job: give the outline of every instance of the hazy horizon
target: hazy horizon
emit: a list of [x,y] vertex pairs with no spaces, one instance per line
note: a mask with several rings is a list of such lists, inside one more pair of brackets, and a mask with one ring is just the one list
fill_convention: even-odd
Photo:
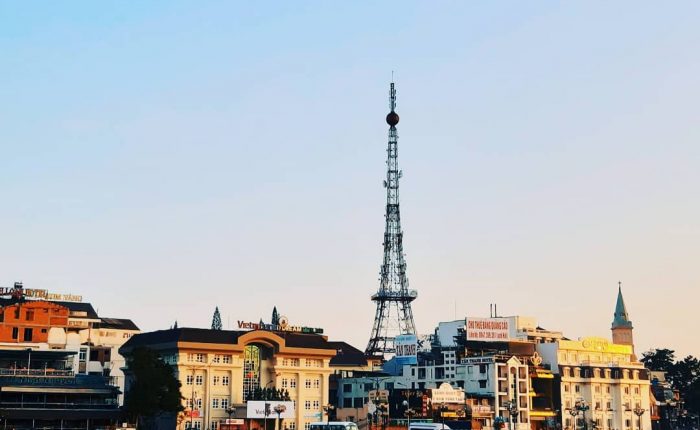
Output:
[[162,1],[51,4],[9,3],[0,4],[0,98],[0,199],[0,287],[22,280],[25,286],[81,295],[106,317],[130,318],[144,330],[166,329],[177,319],[180,326],[209,327],[215,306],[220,308],[224,325],[269,318],[274,305],[294,323],[325,328],[327,336],[364,349],[371,331],[382,251],[388,91],[392,70],[398,94],[402,226],[410,287],[419,291],[413,309],[419,333],[431,333],[438,322],[466,316],[489,316],[489,303],[498,303],[499,314],[535,316],[541,326],[572,338],[609,335],[620,280],[639,353],[657,346],[700,357],[699,335],[692,329],[700,280],[700,134],[698,130],[700,3],[688,1],[661,5],[655,2],[503,3],[416,2],[348,3],[300,2],[247,3]]

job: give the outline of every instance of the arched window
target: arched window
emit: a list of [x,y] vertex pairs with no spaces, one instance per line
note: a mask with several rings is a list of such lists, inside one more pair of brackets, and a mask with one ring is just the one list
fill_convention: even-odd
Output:
[[259,347],[255,345],[249,345],[244,348],[243,383],[243,397],[245,401],[252,398],[256,390],[260,388],[260,368],[261,352]]

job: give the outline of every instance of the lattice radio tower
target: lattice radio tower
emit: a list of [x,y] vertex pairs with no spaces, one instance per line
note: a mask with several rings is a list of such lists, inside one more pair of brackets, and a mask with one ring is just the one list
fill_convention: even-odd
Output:
[[387,155],[387,175],[383,185],[387,191],[387,200],[386,205],[383,261],[380,272],[381,278],[378,292],[372,296],[372,300],[376,302],[377,308],[371,336],[366,349],[366,355],[384,355],[395,353],[394,341],[396,336],[402,334],[416,334],[415,325],[411,308],[411,302],[416,299],[418,293],[414,290],[409,290],[402,242],[403,234],[400,223],[399,196],[399,180],[402,176],[402,172],[398,168],[397,145],[398,136],[396,126],[399,121],[399,115],[395,112],[396,102],[396,91],[393,81],[390,85],[390,112],[385,119],[389,125]]

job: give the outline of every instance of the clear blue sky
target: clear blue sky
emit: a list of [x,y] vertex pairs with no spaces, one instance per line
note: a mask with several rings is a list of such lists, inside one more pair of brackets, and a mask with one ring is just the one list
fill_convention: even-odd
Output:
[[0,2],[0,285],[23,279],[27,287],[82,294],[105,316],[130,317],[145,330],[167,328],[176,318],[182,326],[208,326],[215,306],[220,306],[224,323],[268,317],[274,304],[295,323],[325,327],[329,336],[365,347],[375,309],[368,297],[377,289],[383,228],[387,87],[394,69],[398,91],[402,210],[409,279],[420,295],[413,307],[419,331],[430,332],[438,321],[466,315],[487,316],[489,303],[498,302],[500,313],[537,316],[544,327],[563,330],[567,336],[609,335],[618,279],[622,283],[640,351],[657,345],[700,356],[695,322],[700,296],[700,133],[698,129],[700,90],[700,2],[320,2]]

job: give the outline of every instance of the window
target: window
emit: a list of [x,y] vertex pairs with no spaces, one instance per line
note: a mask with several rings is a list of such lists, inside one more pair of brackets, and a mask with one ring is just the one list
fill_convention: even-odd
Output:
[[289,421],[288,428],[290,430],[296,430],[296,425],[295,421],[291,421],[290,423]]
[[203,385],[203,376],[201,375],[196,375],[195,380],[195,384],[198,385]]
[[595,408],[596,410],[600,410],[601,406],[601,403],[598,401],[596,401],[595,404]]
[[607,421],[607,427],[608,429],[612,428],[612,419],[608,418]]
[[196,409],[202,409],[202,404],[203,400],[200,398],[195,400]]
[[312,385],[311,380],[312,379],[305,379],[305,388],[311,388]]
[[290,388],[296,388],[297,384],[297,382],[295,378],[291,378],[290,381]]
[[222,376],[222,384],[223,386],[227,386],[229,385],[230,377],[228,376]]
[[310,430],[310,423],[308,422],[307,421],[304,425],[304,430]]
[[629,387],[624,387],[624,392],[625,394],[629,394]]
[[223,355],[222,360],[223,363],[226,364],[230,364],[231,362],[231,355]]
[[221,408],[223,409],[227,409],[229,405],[229,399],[227,398],[222,398],[221,401]]
[[315,410],[319,410],[320,408],[320,402],[318,400],[314,400],[313,403],[313,409]]
[[281,384],[282,386],[282,388],[288,388],[288,382],[289,382],[287,378],[282,378]]
[[212,380],[212,384],[214,385],[218,385],[220,381],[220,376],[213,376]]
[[193,384],[194,376],[192,375],[187,375],[186,378],[186,385],[191,385]]
[[479,380],[479,387],[482,388],[486,388],[487,382],[487,380]]
[[20,310],[18,305],[14,310],[14,317],[15,319],[19,319],[20,317]]
[[214,355],[212,362],[215,363],[220,363],[221,361],[221,355],[215,354],[217,355]]
[[34,319],[34,311],[32,310],[27,310],[26,315],[26,320],[29,321],[33,321]]
[[344,398],[343,401],[343,407],[346,408],[352,408],[352,398]]
[[311,402],[310,400],[306,400],[305,403],[305,410],[311,410]]
[[487,365],[485,364],[480,364],[479,367],[479,371],[482,375],[483,374],[487,372]]
[[564,386],[564,390],[565,392],[569,392],[569,385],[567,384],[565,385]]
[[630,419],[626,419],[625,422],[625,427],[628,428],[631,426],[631,421]]
[[606,409],[610,411],[611,409],[612,411],[611,402],[609,401],[607,401],[606,405]]
[[320,379],[315,379],[313,382],[313,388],[320,388]]
[[195,358],[197,362],[204,363],[206,360],[206,354],[199,353],[197,354],[196,354]]
[[601,389],[600,391],[600,386],[598,386],[596,385],[594,390],[596,394],[597,393],[600,393]]
[[218,421],[211,421],[210,430],[218,430]]
[[610,386],[606,386],[606,393],[609,394],[610,394]]
[[248,345],[244,348],[243,371],[243,399],[247,400],[252,397],[256,390],[260,389],[261,357],[261,348],[256,345]]
[[580,392],[580,387],[577,383],[575,386],[575,392],[578,393]]
[[305,367],[311,367],[312,363],[313,362],[309,359],[305,359]]
[[186,425],[185,425],[187,430],[201,430],[202,426],[202,425],[200,421],[185,421]]
[[219,408],[219,400],[218,398],[214,398],[213,400],[212,398],[212,408],[217,409]]
[[473,366],[469,365],[471,366],[467,366],[467,372],[468,374],[472,374],[473,372]]
[[13,327],[12,330],[12,339],[17,340],[19,336],[19,328],[15,327]]
[[291,366],[295,367],[299,367],[299,359],[297,358],[293,358],[295,359],[291,359]]
[[352,392],[352,384],[343,384],[343,391],[344,393],[348,393]]
[[641,392],[640,391],[639,387],[635,387],[634,390],[634,394],[638,394],[637,395]]

